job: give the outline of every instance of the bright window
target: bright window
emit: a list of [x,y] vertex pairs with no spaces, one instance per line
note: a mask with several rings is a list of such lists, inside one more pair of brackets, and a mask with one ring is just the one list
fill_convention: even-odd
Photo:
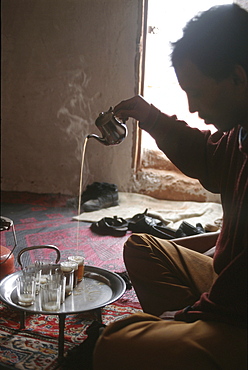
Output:
[[[189,20],[200,11],[203,11],[215,5],[219,5],[229,3],[233,1],[223,0],[216,1],[212,0],[181,0],[168,2],[164,0],[148,0],[147,38],[146,45],[145,75],[144,82],[144,95],[145,99],[167,114],[176,114],[178,118],[184,120],[193,127],[204,128],[215,130],[214,126],[206,126],[203,120],[199,119],[198,114],[193,114],[189,113],[186,95],[179,86],[175,75],[174,70],[171,66],[170,57],[171,52],[170,43],[178,40],[182,35],[182,29]],[[142,148],[153,149],[157,149],[156,143],[147,132],[142,131]]]

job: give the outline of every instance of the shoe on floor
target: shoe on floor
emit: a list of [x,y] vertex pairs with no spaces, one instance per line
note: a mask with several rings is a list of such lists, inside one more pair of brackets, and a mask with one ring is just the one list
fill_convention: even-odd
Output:
[[148,215],[147,214],[148,209],[146,209],[144,213],[138,214],[134,216],[130,219],[128,221],[128,229],[135,233],[146,233],[154,236],[160,238],[169,240],[175,238],[175,231],[169,228],[160,220],[155,218]]
[[183,221],[176,232],[176,237],[179,238],[183,237],[196,235],[200,234],[205,233],[205,231],[203,227],[200,223],[197,223],[195,227],[187,222],[185,221]]
[[92,184],[87,186],[85,192],[82,193],[81,202],[81,210],[85,212],[90,212],[118,205],[119,204],[118,199],[118,190],[117,185],[113,184],[95,182]]
[[123,236],[124,236],[128,230],[128,224],[126,220],[122,218],[115,216],[113,218],[107,217],[103,218],[99,221],[91,224],[90,229],[95,233],[99,235]]

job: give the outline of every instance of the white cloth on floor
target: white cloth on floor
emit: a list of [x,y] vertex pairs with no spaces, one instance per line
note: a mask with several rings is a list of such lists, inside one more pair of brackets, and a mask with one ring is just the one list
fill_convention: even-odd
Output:
[[157,199],[146,195],[134,193],[119,192],[119,205],[117,206],[106,208],[96,211],[83,213],[78,216],[73,217],[74,220],[90,222],[95,222],[105,217],[112,217],[117,216],[125,219],[130,218],[139,213],[143,213],[147,209],[149,214],[163,221],[169,227],[176,231],[182,222],[182,221],[186,221],[194,226],[198,223],[201,223],[204,228],[208,231],[217,231],[221,226],[221,222],[223,214],[222,205],[218,203],[210,202],[177,201]]

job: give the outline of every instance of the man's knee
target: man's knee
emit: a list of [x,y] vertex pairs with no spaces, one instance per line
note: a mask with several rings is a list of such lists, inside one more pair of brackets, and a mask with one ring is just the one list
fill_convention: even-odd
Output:
[[135,247],[143,246],[147,244],[146,238],[145,235],[147,234],[139,234],[133,233],[127,240],[124,246],[125,249],[131,249]]
[[142,237],[143,234],[132,234],[127,240],[125,244],[124,243],[124,248],[123,252],[124,258],[125,263],[128,263],[129,260],[135,258],[136,255],[143,252],[144,253],[144,250],[142,251],[141,246],[144,249],[145,245],[144,241]]
[[133,265],[133,261],[137,259],[141,264],[142,259],[151,257],[157,255],[159,255],[168,249],[174,248],[171,242],[167,240],[163,240],[144,233],[136,234],[134,233],[129,237],[124,245],[124,252],[123,250],[125,264],[129,266],[129,262]]
[[[130,316],[122,320],[117,321],[106,328],[101,336],[98,340],[94,353],[94,370],[112,370],[116,369],[116,365],[120,370],[135,370],[139,368],[143,368],[141,359],[143,351],[146,350],[142,345],[143,341],[141,333],[146,330],[147,324],[149,327],[149,322],[161,321],[162,320],[154,316],[142,313],[138,313]],[[149,345],[148,341],[145,345]]]
[[[167,368],[171,370],[177,370],[181,368],[189,370],[194,369],[210,370],[221,369],[230,370],[237,368],[242,370],[246,369],[246,358],[247,352],[246,345],[245,330],[237,328],[220,323],[199,321],[192,323],[188,323],[173,321],[165,321],[151,315],[141,314],[136,314],[113,324],[104,332],[102,337],[97,344],[94,357],[95,361],[94,370],[115,370],[118,362],[118,369],[123,370],[136,370],[138,369],[149,370],[153,369],[160,370]],[[233,342],[238,345],[233,346]]]

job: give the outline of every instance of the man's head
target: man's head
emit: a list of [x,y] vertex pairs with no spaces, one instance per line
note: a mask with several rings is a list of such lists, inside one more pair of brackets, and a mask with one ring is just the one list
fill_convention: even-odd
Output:
[[217,80],[220,80],[230,75],[235,65],[238,64],[242,66],[248,75],[248,13],[236,4],[226,5],[213,7],[206,11],[201,13],[188,22],[184,29],[183,37],[173,44],[172,61],[173,66],[175,67],[188,57],[204,74]]
[[173,44],[172,63],[175,69],[180,85],[187,94],[189,102],[189,109],[192,113],[198,111],[201,118],[205,119],[206,123],[212,123],[219,129],[223,131],[230,130],[234,125],[241,124],[247,128],[248,110],[248,35],[248,13],[237,5],[233,4],[214,7],[192,19],[185,27],[183,37]]

